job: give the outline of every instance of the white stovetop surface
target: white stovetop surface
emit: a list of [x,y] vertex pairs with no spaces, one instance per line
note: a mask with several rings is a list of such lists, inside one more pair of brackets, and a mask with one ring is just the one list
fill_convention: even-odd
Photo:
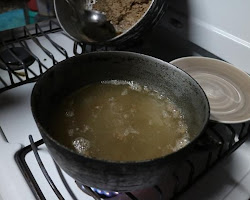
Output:
[[[31,83],[12,89],[0,94],[0,123],[3,133],[0,130],[0,200],[31,200],[35,199],[32,193],[18,167],[14,159],[14,154],[22,147],[29,145],[28,135],[32,135],[35,141],[41,139],[39,132],[33,119],[30,107],[30,96],[34,84]],[[235,152],[230,156],[224,160],[198,182],[179,199],[183,200],[198,200],[202,199],[211,200],[247,200],[250,196],[250,139]],[[32,172],[36,173],[39,185],[42,186],[42,190],[48,200],[53,200],[57,199],[39,169],[32,153],[29,153],[26,158]],[[57,187],[61,191],[64,187],[56,171],[55,166],[46,148],[43,144],[39,151],[43,160],[49,163],[46,167],[49,173],[55,181]],[[72,48],[73,44],[71,40],[59,33],[50,34],[50,37],[64,47],[69,46]],[[50,67],[52,63],[50,59],[41,51],[35,54],[39,54],[41,59],[46,66]],[[87,200],[91,198],[84,194],[76,187],[72,188],[76,193],[78,198]],[[54,48],[48,43],[46,43],[46,38],[40,37],[39,40],[48,49]],[[52,51],[58,61],[65,59],[60,53]],[[31,42],[29,45],[33,52],[39,50],[36,45]],[[66,200],[71,199],[67,191],[63,190],[63,194]],[[65,174],[64,174],[70,185],[74,185],[74,181]],[[149,195],[142,199],[153,200],[152,196]],[[73,55],[72,49],[67,50],[70,57]],[[1,77],[6,73],[0,69]],[[33,69],[38,69],[35,65]]]

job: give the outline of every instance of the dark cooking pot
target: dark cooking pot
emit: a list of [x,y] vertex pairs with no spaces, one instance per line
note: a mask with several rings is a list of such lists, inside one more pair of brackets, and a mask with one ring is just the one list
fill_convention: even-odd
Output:
[[[76,180],[85,185],[112,191],[129,191],[138,189],[153,185],[159,182],[170,169],[173,162],[184,157],[196,140],[201,135],[209,119],[209,104],[206,95],[196,81],[183,71],[173,65],[149,56],[127,52],[96,52],[74,57],[59,63],[47,71],[39,80],[34,87],[31,98],[31,106],[33,115],[46,145],[51,155],[57,164],[67,173]],[[165,94],[180,107],[185,114],[192,140],[187,146],[176,152],[163,157],[150,160],[135,162],[116,162],[87,158],[67,148],[51,137],[49,126],[50,117],[54,107],[66,96],[82,86],[95,82],[99,82],[103,80],[115,80],[122,80],[135,81]]]

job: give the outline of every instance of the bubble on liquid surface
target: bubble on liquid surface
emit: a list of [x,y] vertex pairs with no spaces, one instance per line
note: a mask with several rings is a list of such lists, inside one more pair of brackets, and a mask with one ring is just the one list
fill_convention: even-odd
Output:
[[85,154],[85,156],[87,152],[90,147],[90,141],[82,137],[80,137],[76,138],[73,142],[73,145],[75,149],[78,153]]
[[73,136],[74,134],[74,129],[68,129],[68,134],[69,136]]
[[126,89],[124,89],[121,94],[123,96],[127,95],[128,94],[128,90]]
[[125,129],[124,134],[126,136],[130,134],[139,134],[139,132],[132,127],[130,125],[129,127]]
[[68,117],[73,117],[74,115],[74,111],[70,110],[68,110],[65,112],[65,116]]
[[190,141],[189,135],[187,134],[185,134],[184,137],[180,138],[182,139],[177,140],[175,147],[173,147],[173,151],[177,151],[182,148],[186,146]]

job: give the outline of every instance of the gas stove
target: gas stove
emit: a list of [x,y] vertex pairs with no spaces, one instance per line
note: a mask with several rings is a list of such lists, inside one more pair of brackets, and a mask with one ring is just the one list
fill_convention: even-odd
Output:
[[[99,188],[90,188],[75,182],[55,164],[42,140],[31,113],[30,104],[30,95],[35,82],[43,72],[55,64],[69,57],[88,52],[95,51],[122,50],[138,52],[159,58],[168,62],[179,57],[196,55],[217,58],[216,56],[190,42],[183,39],[172,32],[160,23],[149,33],[135,43],[120,48],[96,46],[92,46],[75,42],[63,33],[56,20],[52,20],[38,24],[0,33],[2,39],[0,51],[5,53],[0,55],[0,72],[0,124],[1,128],[0,133],[0,200],[21,199],[19,200],[46,199],[50,200],[59,199],[117,199],[124,200],[130,199],[134,200],[181,199],[241,199],[247,200],[250,196],[250,144],[247,136],[250,131],[249,122],[237,124],[210,123],[206,133],[206,140],[201,142],[185,160],[177,164],[175,169],[162,183],[140,191],[134,191],[118,194],[113,191],[103,191]],[[20,70],[13,68],[13,66],[21,66]],[[18,54],[22,56],[14,56]]]

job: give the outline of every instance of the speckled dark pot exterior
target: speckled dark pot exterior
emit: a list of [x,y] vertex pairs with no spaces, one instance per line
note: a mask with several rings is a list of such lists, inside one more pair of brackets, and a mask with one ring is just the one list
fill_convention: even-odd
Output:
[[[127,52],[95,52],[71,58],[58,64],[47,71],[39,80],[34,87],[31,98],[31,106],[33,115],[39,129],[46,145],[51,155],[58,165],[67,173],[76,180],[86,185],[107,190],[118,191],[130,191],[139,189],[154,185],[164,179],[166,173],[170,172],[173,163],[178,160],[186,156],[190,148],[203,133],[209,118],[209,106],[207,98],[200,86],[186,73],[174,66],[155,58],[139,54]],[[101,80],[123,80],[134,81],[149,86],[167,95],[180,106],[187,117],[187,121],[192,137],[192,142],[182,149],[169,155],[156,159],[139,162],[113,162],[88,158],[76,153],[60,144],[50,136],[49,122],[51,113],[56,104],[73,91],[87,84],[103,81]]]

